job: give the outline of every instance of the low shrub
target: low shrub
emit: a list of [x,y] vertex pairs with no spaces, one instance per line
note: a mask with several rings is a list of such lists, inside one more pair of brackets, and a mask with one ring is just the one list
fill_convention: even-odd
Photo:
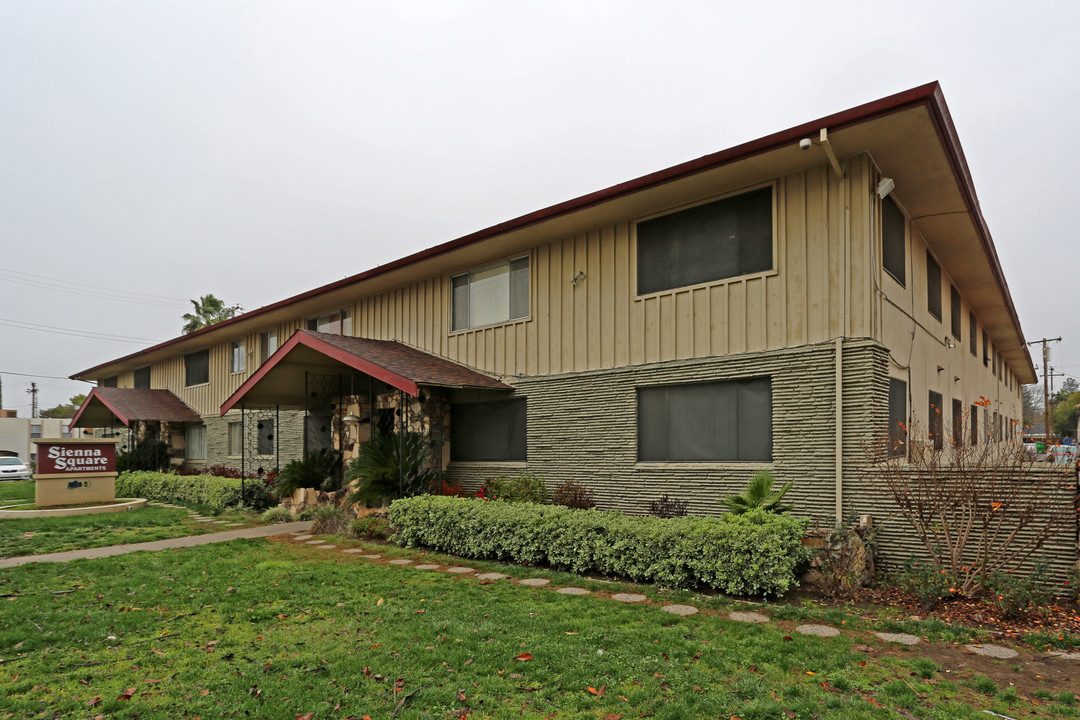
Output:
[[212,475],[218,477],[231,478],[238,479],[242,477],[242,473],[240,469],[219,464],[201,468],[181,468],[177,469],[176,473],[182,476],[207,475]]
[[146,438],[137,442],[131,450],[117,453],[116,460],[117,472],[154,471],[163,471],[167,469],[170,462],[168,445],[164,441],[154,438]]
[[382,540],[388,538],[393,532],[387,515],[373,513],[358,519],[351,523],[348,530],[348,537],[355,539]]
[[556,487],[551,503],[575,509],[590,509],[596,506],[595,496],[591,490],[585,485],[571,481],[563,481]]
[[[272,504],[272,498],[262,484],[254,480],[243,481],[235,478],[225,478],[208,475],[182,476],[177,474],[146,471],[120,473],[116,480],[115,489],[116,497],[145,498],[151,500],[171,502],[184,502],[207,506],[215,510],[242,505],[258,510],[264,509]],[[244,494],[241,498],[242,486]]]
[[389,520],[399,530],[393,539],[401,546],[425,546],[462,557],[544,565],[577,573],[594,572],[675,587],[710,587],[732,595],[780,595],[797,584],[795,568],[809,555],[800,542],[808,521],[754,510],[739,516],[674,518],[632,517],[613,512],[581,511],[553,504],[483,502],[461,498],[420,496],[396,501],[390,505]]
[[286,508],[280,506],[267,509],[262,515],[260,519],[263,524],[274,524],[291,522],[291,512]]
[[501,475],[493,479],[486,481],[482,492],[486,498],[509,502],[545,503],[547,499],[547,488],[543,475],[529,472],[513,476]]
[[998,572],[991,574],[987,584],[988,595],[984,601],[1001,611],[1004,617],[1014,619],[1022,617],[1035,608],[1045,607],[1051,601],[1047,583],[1047,568],[1045,564],[1040,564],[1034,568],[1030,575],[1019,575],[1012,572]]
[[782,499],[793,486],[794,482],[788,482],[778,490],[773,490],[775,479],[770,470],[760,470],[752,476],[747,486],[742,493],[728,496],[719,502],[735,514],[741,514],[754,509],[759,509],[772,513],[785,513],[793,509],[792,505],[783,504]]
[[325,505],[317,508],[312,521],[310,532],[314,534],[324,534],[331,535],[345,533],[349,526],[349,516],[340,508],[330,505]]
[[662,518],[686,517],[688,508],[688,501],[670,497],[664,493],[659,499],[651,502],[649,508],[649,514]]
[[909,557],[905,562],[901,571],[896,575],[895,579],[898,586],[916,596],[923,611],[928,612],[938,605],[942,599],[953,597],[957,594],[956,584],[949,576],[946,571],[939,568],[930,561]]
[[300,512],[295,519],[297,521],[313,521],[317,514],[319,508],[313,507],[309,507]]

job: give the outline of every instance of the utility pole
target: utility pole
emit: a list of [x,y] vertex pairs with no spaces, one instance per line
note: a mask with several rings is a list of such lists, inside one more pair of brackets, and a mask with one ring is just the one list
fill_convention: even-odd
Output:
[[1049,401],[1049,388],[1048,365],[1050,354],[1048,343],[1053,342],[1061,342],[1062,338],[1060,336],[1056,338],[1044,338],[1040,340],[1029,342],[1028,345],[1042,344],[1043,364],[1044,394],[1044,415],[1045,441],[1048,446],[1050,443],[1050,424]]
[[31,382],[31,387],[26,392],[31,395],[32,400],[31,405],[31,413],[30,417],[34,418],[38,417],[38,390],[36,382]]

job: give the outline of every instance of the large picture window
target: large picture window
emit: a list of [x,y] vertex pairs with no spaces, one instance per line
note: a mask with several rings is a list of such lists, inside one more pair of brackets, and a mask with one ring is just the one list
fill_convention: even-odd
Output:
[[527,407],[525,398],[504,401],[472,403],[459,403],[451,405],[451,461],[505,461],[524,462],[527,458],[526,425]]
[[902,285],[906,285],[906,244],[905,229],[906,221],[903,213],[891,197],[886,197],[882,204],[882,268]]
[[641,295],[729,278],[773,269],[773,189],[768,187],[672,213],[638,223],[636,227],[637,249],[637,293]]
[[491,267],[451,277],[452,297],[452,330],[461,330],[526,318],[529,314],[529,257],[522,257]]
[[192,460],[205,460],[207,456],[207,451],[206,428],[204,425],[191,425],[186,428],[185,459]]
[[184,356],[185,369],[185,386],[193,386],[209,382],[209,349],[205,349],[200,351],[188,354]]
[[770,461],[772,457],[772,403],[770,378],[756,378],[746,380],[638,388],[638,457],[641,462],[745,461]]

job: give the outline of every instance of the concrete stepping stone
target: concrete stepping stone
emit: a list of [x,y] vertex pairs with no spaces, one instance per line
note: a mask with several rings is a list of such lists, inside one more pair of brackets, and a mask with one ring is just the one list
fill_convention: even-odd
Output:
[[902,633],[895,633],[875,632],[875,635],[880,639],[886,642],[895,643],[911,646],[918,644],[921,640],[918,636]]
[[795,631],[801,634],[822,637],[834,637],[839,635],[840,631],[832,626],[816,624],[804,624],[795,628]]
[[619,593],[612,595],[612,599],[620,602],[629,603],[638,603],[647,600],[647,596],[641,594],[627,593]]
[[433,564],[421,564],[415,566],[416,569],[425,570],[433,570],[438,569],[441,565]]
[[681,604],[663,605],[661,609],[666,612],[680,616],[688,616],[696,614],[698,612],[698,608],[689,605]]
[[1009,659],[1017,657],[1018,652],[1011,648],[989,644],[977,645],[972,644],[963,646],[968,651],[976,654],[1001,659]]
[[326,542],[323,540],[316,539],[314,540],[309,540],[304,544],[316,545],[323,544]]
[[1049,656],[1067,660],[1080,661],[1080,652],[1066,652],[1068,651],[1055,650],[1048,653]]
[[367,559],[380,559],[382,556],[378,554],[365,554],[367,555],[363,555],[360,557]]
[[538,587],[547,585],[551,582],[549,579],[541,578],[528,578],[526,579],[520,580],[518,584],[534,587]]
[[297,541],[302,541],[310,539],[315,536],[308,534],[302,534],[298,535],[293,535],[293,539]]
[[475,568],[465,567],[461,567],[456,567],[448,568],[446,572],[457,574],[475,573]]
[[221,520],[214,521],[214,524],[220,524],[222,525],[227,524],[227,521],[222,520]]
[[335,549],[337,546],[330,544],[325,544],[323,545],[317,546],[319,550],[320,549]]
[[197,521],[201,523],[211,523],[215,522],[212,519],[208,518],[196,518]]
[[561,594],[570,595],[581,596],[590,594],[591,591],[584,588],[570,586],[572,587],[565,587],[557,589],[556,592]]
[[405,558],[398,558],[389,561],[389,564],[396,565],[408,565],[413,563],[413,560]]
[[743,611],[734,611],[729,614],[729,618],[734,621],[748,623],[754,623],[759,624],[768,623],[770,619],[766,616],[757,612]]
[[240,523],[238,522],[236,523],[228,523],[227,522],[226,527],[240,527],[244,525],[244,523]]
[[[351,548],[343,550],[346,554],[358,554],[364,552],[364,548]],[[369,555],[364,557],[370,557]]]
[[488,572],[476,576],[481,580],[498,580],[507,578],[508,576],[504,574],[496,572]]

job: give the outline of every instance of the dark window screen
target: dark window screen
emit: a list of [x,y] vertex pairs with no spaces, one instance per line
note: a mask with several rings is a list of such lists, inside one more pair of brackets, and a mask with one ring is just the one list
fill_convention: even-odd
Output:
[[102,387],[109,387],[114,388],[118,386],[118,376],[112,376],[102,380],[101,383]]
[[758,378],[738,381],[638,388],[638,459],[645,462],[670,461],[769,461],[772,457],[772,425],[771,378]]
[[457,461],[525,461],[527,457],[526,428],[526,400],[522,398],[507,401],[452,404],[451,409],[451,459]]
[[772,188],[764,188],[642,222],[637,225],[638,294],[644,294],[713,281],[772,269]]
[[971,355],[977,357],[977,324],[976,319],[973,313],[969,312],[969,347]]
[[955,286],[951,286],[951,330],[953,337],[960,341],[962,334],[962,315],[960,294]]
[[889,378],[888,422],[888,437],[889,443],[888,452],[889,456],[904,456],[906,452],[906,440],[908,419],[907,414],[907,385],[905,381],[893,378]]
[[978,445],[978,438],[979,434],[978,425],[978,407],[973,404],[970,407],[970,444],[974,446]]
[[906,285],[905,218],[902,212],[896,204],[890,197],[886,197],[882,205],[882,264],[884,269],[902,285]]
[[270,419],[258,420],[257,427],[257,455],[275,455],[276,451],[274,425],[274,420]]
[[989,366],[989,362],[990,352],[989,347],[990,347],[988,335],[985,329],[982,333],[983,361],[984,366]]
[[935,449],[939,450],[943,448],[943,410],[942,405],[943,399],[941,394],[930,390],[929,395],[929,405],[928,409],[929,417],[929,431],[930,439]]
[[962,445],[963,441],[963,417],[962,402],[958,399],[952,399],[952,438],[954,445]]
[[185,355],[185,386],[191,386],[208,382],[209,380],[209,349]]
[[151,386],[151,368],[148,366],[134,371],[133,383],[135,388],[149,389]]
[[942,318],[942,287],[940,266],[932,256],[928,252],[926,257],[927,265],[927,305],[929,313],[940,321]]

